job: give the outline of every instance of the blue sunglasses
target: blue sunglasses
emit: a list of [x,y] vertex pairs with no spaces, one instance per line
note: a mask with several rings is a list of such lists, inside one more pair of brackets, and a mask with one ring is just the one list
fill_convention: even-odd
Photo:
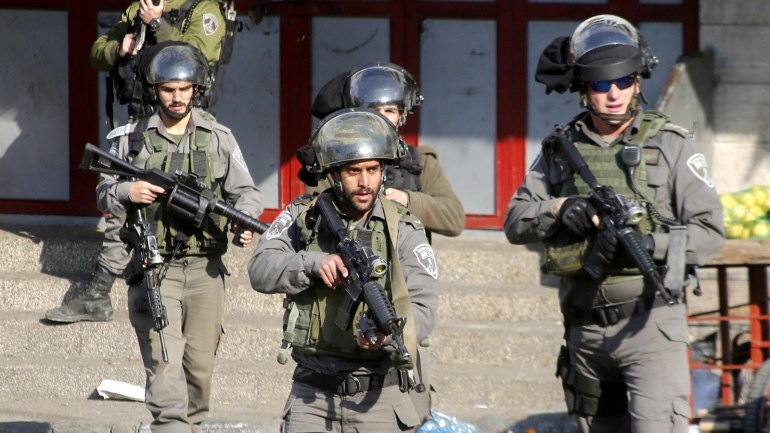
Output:
[[615,84],[619,90],[624,90],[632,86],[636,81],[636,75],[630,75],[624,77],[613,80],[596,81],[590,82],[590,86],[592,90],[603,93],[608,92],[611,88],[612,84]]

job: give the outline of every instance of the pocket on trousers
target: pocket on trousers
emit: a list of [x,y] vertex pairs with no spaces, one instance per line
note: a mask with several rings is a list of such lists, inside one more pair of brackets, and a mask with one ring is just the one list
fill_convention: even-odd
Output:
[[674,414],[686,418],[684,419],[689,419],[691,415],[691,411],[690,407],[688,403],[678,400],[673,400],[673,410]]
[[414,427],[418,425],[420,421],[420,419],[410,399],[406,398],[394,404],[393,408],[397,418],[400,424],[406,427]]
[[[657,322],[657,327],[665,337],[672,341],[681,342],[689,345],[689,337],[685,320],[684,318],[667,318]],[[658,307],[661,308],[671,308],[669,307]]]

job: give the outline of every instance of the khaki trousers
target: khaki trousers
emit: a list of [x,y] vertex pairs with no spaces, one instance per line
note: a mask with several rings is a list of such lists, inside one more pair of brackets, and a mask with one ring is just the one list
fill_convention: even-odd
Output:
[[159,334],[153,328],[152,318],[148,309],[145,285],[130,287],[128,296],[130,320],[135,329],[146,373],[146,405],[154,417],[151,427],[152,433],[196,433],[201,431],[201,425],[208,413],[215,354],[222,332],[224,293],[224,276],[220,257],[186,257],[172,262],[161,284],[161,297],[167,313],[169,324],[163,330],[169,361],[162,360]]
[[572,368],[585,377],[616,383],[625,383],[628,389],[629,405],[628,414],[615,417],[582,417],[579,422],[582,433],[688,433],[690,377],[687,349],[689,342],[685,305],[677,304],[672,306],[660,306],[622,320],[613,325],[605,327],[594,325],[569,327],[567,331],[567,342]]
[[389,433],[414,432],[419,426],[419,420],[408,393],[402,393],[397,385],[388,386],[381,389],[358,393],[352,396],[341,396],[325,392],[302,383],[294,382],[284,410],[282,429],[282,433],[314,433],[321,432],[344,433]]

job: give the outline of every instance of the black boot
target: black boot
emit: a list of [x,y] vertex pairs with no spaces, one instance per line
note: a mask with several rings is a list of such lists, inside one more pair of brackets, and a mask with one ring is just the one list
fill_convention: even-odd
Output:
[[116,276],[102,266],[97,266],[96,270],[85,289],[60,307],[46,311],[46,319],[52,321],[69,323],[81,321],[112,321],[113,311],[110,298],[110,292],[116,278]]

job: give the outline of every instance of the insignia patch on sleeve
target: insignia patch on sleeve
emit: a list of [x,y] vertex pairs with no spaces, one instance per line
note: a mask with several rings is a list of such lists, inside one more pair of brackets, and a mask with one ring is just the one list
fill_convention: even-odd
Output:
[[438,271],[437,264],[432,247],[428,244],[419,244],[413,251],[420,265],[424,268],[427,273],[433,277],[433,279],[438,279]]
[[687,161],[687,165],[693,174],[711,188],[713,188],[714,184],[713,180],[710,176],[707,161],[704,155],[700,153],[698,153],[691,156]]
[[268,240],[278,237],[289,227],[293,220],[289,210],[285,210],[279,214],[270,226],[268,230],[265,234],[265,238]]
[[219,26],[218,18],[214,14],[210,13],[205,13],[203,16],[203,29],[206,36],[210,36],[216,32]]
[[240,148],[236,148],[234,152],[233,153],[233,158],[238,164],[240,166],[248,173],[248,168],[245,161],[244,157]]

